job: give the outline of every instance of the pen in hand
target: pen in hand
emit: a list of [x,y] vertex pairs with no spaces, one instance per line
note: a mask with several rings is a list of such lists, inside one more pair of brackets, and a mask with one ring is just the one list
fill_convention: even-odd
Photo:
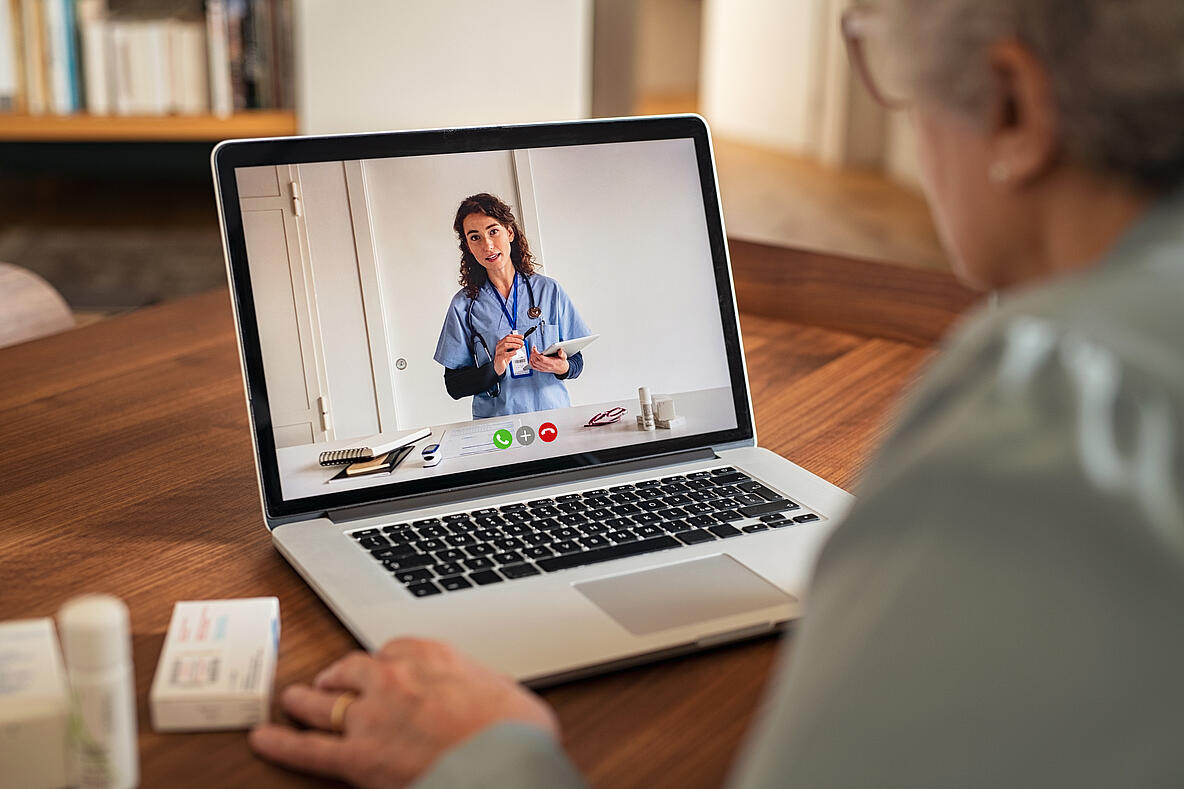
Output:
[[532,334],[539,327],[538,323],[530,328],[522,335],[522,339],[524,340]]

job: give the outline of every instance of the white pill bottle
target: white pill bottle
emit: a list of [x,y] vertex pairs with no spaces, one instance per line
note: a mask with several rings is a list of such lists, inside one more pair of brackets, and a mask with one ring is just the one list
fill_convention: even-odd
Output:
[[137,722],[128,609],[122,601],[110,595],[87,595],[69,600],[58,612],[58,624],[71,692],[71,710],[69,726],[69,753],[73,785],[85,789],[130,789],[139,783]]

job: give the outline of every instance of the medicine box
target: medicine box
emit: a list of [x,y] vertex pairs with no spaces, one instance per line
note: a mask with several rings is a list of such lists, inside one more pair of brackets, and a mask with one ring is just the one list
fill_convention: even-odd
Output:
[[67,731],[68,709],[67,683],[55,630],[51,619],[41,618],[0,623],[0,785],[33,789],[65,786],[70,783],[67,768]]
[[276,597],[226,600],[182,601],[175,604],[149,697],[153,728],[160,732],[240,729],[249,728],[268,719],[274,680],[280,628],[279,603]]

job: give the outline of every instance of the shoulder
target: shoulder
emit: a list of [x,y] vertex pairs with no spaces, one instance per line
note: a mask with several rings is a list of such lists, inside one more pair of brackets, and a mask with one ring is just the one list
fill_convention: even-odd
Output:
[[462,288],[455,293],[452,297],[449,304],[449,311],[463,315],[469,304],[469,299],[465,290]]

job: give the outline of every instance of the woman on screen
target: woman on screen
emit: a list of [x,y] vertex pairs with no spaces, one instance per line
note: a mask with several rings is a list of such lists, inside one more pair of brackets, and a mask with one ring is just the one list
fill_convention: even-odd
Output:
[[483,193],[464,198],[458,209],[452,226],[458,235],[461,254],[459,281],[461,289],[454,295],[448,307],[434,357],[444,368],[445,387],[454,400],[472,396],[473,419],[570,407],[570,399],[564,382],[578,377],[584,368],[581,352],[568,357],[563,348],[551,355],[541,353],[555,342],[583,337],[591,333],[564,290],[555,280],[537,273],[528,241],[510,207],[494,195]]

